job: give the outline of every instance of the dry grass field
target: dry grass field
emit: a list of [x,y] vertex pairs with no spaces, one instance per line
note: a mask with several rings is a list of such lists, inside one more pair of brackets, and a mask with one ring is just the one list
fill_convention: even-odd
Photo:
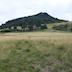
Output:
[[26,32],[24,33],[1,33],[0,36],[0,72],[72,72],[72,33],[50,32]]
[[30,40],[28,39],[35,40],[52,40],[50,39],[55,40],[59,40],[57,41],[61,40],[66,41],[70,41],[68,42],[72,41],[72,33],[67,33],[53,32],[26,32],[24,33],[6,33],[2,34],[1,32],[0,37],[0,41],[5,40],[3,41],[8,40],[20,40],[24,39],[27,40],[25,39]]

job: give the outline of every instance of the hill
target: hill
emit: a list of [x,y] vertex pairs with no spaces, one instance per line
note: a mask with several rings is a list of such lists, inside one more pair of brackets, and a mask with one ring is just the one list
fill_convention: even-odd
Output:
[[53,17],[46,13],[41,13],[43,12],[39,13],[38,14],[26,17],[19,18],[8,21],[4,24],[3,23],[0,27],[2,29],[8,29],[12,31],[16,31],[18,30],[21,31],[19,30],[24,31],[31,31],[36,30],[47,29],[47,28],[46,24],[53,23],[61,22],[65,22],[65,20],[61,20]]

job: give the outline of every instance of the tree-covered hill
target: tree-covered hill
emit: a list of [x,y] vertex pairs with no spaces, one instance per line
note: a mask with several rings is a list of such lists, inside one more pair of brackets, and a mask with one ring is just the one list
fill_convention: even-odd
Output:
[[43,12],[39,13],[38,14],[26,17],[19,18],[8,21],[4,24],[3,23],[0,27],[2,29],[7,29],[5,28],[9,29],[8,28],[11,30],[15,30],[13,31],[17,30],[26,31],[38,30],[43,29],[47,29],[47,28],[46,24],[51,23],[62,22],[66,22],[63,20],[61,20],[53,17],[46,13],[41,13]]

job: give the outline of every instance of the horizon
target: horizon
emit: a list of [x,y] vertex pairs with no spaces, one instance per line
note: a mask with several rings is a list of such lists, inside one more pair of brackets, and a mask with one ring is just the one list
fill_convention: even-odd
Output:
[[72,4],[72,0],[58,0],[60,1],[56,0],[39,0],[33,1],[35,0],[28,0],[30,1],[26,0],[0,0],[1,1],[0,4],[0,25],[10,20],[22,17],[29,16],[37,14],[41,12],[45,12],[52,16],[53,17],[60,19],[72,21],[72,9],[71,11]]

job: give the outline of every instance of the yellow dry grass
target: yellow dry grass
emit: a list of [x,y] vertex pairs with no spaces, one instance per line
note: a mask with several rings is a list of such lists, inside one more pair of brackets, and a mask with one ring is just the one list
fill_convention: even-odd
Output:
[[48,40],[52,39],[53,40],[57,40],[70,41],[72,42],[72,33],[63,33],[49,32],[26,32],[24,33],[10,33],[0,34],[0,41],[5,40],[20,40],[25,39],[38,40]]
[[23,33],[10,33],[0,34],[0,42],[3,41],[11,41],[16,40],[14,41],[19,40],[27,40],[40,41],[42,40],[43,42],[43,40],[46,41],[50,43],[55,43],[57,45],[66,44],[71,45],[72,43],[72,33],[67,33],[53,32],[27,32]]

